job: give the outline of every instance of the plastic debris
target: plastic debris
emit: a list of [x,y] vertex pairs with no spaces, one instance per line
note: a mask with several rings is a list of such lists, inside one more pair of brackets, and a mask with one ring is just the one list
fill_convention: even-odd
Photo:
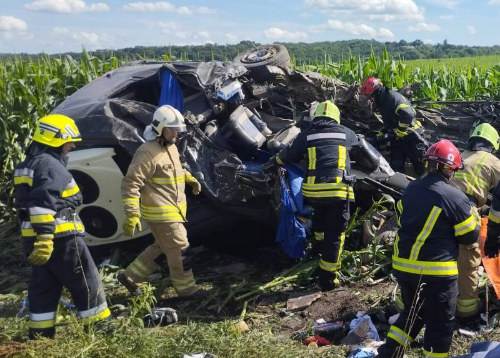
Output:
[[332,332],[338,330],[342,329],[344,325],[344,321],[327,322],[323,319],[317,319],[313,327],[313,333],[316,335],[327,334]]
[[146,327],[164,326],[178,322],[178,316],[176,310],[169,308],[154,308],[150,314],[146,314],[143,319]]
[[348,345],[359,344],[366,340],[373,339],[371,340],[380,341],[379,335],[370,317],[362,311],[357,313],[357,318],[352,320],[349,326],[350,330],[347,336],[343,339],[341,343]]
[[208,353],[199,353],[195,354],[191,354],[187,355],[188,354],[183,355],[183,358],[215,358],[217,357],[213,355]]
[[320,292],[316,293],[315,293],[299,297],[291,298],[287,301],[287,306],[286,310],[291,311],[302,310],[308,307],[315,301],[323,296],[324,295]]
[[392,325],[393,324],[394,324],[399,317],[400,313],[398,313],[394,315],[390,317],[389,316],[388,323]]
[[359,348],[348,357],[349,358],[374,358],[375,356],[375,348],[371,347],[367,347],[369,348]]
[[318,335],[314,335],[314,336],[309,337],[304,340],[304,344],[308,346],[310,346],[311,343],[316,343],[318,347],[324,346],[326,345],[330,345],[331,343],[330,341]]

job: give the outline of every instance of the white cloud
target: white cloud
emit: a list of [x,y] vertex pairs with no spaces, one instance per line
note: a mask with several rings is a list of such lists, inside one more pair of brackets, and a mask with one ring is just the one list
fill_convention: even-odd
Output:
[[203,38],[207,39],[211,36],[210,35],[207,31],[197,31],[195,36],[199,36],[194,38]]
[[488,3],[488,5],[496,6],[500,6],[500,0],[490,0]]
[[441,14],[440,19],[445,20],[450,20],[454,18],[454,16],[452,15],[442,15]]
[[311,9],[318,9],[323,13],[327,12],[330,15],[335,15],[336,18],[350,16],[356,16],[356,18],[364,17],[372,20],[389,21],[424,21],[424,10],[418,7],[413,0],[305,0],[305,5]]
[[297,31],[292,32],[292,31],[283,30],[279,28],[270,28],[264,31],[264,35],[266,38],[275,39],[283,39],[292,40],[303,39],[307,38],[307,34],[303,32]]
[[475,26],[471,25],[469,25],[468,24],[467,29],[469,32],[469,33],[473,35],[477,33],[476,32]]
[[182,15],[190,15],[192,14],[192,10],[187,7],[183,6],[177,9],[177,13],[178,13]]
[[0,16],[0,31],[4,31],[8,32],[13,31],[18,31],[22,32],[27,30],[28,26],[26,22],[20,19],[16,18],[12,16]]
[[133,3],[129,3],[123,6],[125,10],[141,12],[167,12],[175,10],[175,6],[168,2],[135,2]]
[[378,31],[372,27],[365,24],[355,24],[348,22],[342,22],[338,20],[333,20],[329,19],[327,23],[310,27],[311,32],[319,33],[324,32],[328,30],[334,30],[343,31],[352,35],[360,36],[364,36],[374,38],[393,38],[394,34],[389,29],[380,27]]
[[430,39],[426,39],[422,40],[424,43],[425,44],[433,45],[437,44],[437,41]]
[[113,48],[114,38],[104,33],[102,34],[96,34],[95,32],[77,31],[73,32],[66,28],[60,27],[55,27],[52,32],[50,36],[52,41],[56,44],[62,47],[71,45],[80,44],[87,50],[92,50],[106,48]]
[[111,10],[108,5],[104,3],[96,3],[88,4],[81,0],[37,0],[33,2],[26,4],[25,7],[27,10],[47,12],[58,13],[70,13],[93,12],[103,12]]
[[176,30],[179,29],[179,25],[177,23],[173,22],[161,22],[161,21],[157,23],[158,26],[164,29],[172,30]]
[[227,40],[234,42],[238,40],[238,37],[235,35],[230,33],[226,33],[225,36]]
[[422,23],[419,23],[415,26],[408,26],[408,31],[413,32],[435,32],[440,30],[440,28],[438,25],[423,23],[425,22],[420,22]]
[[195,9],[194,11],[200,14],[215,14],[217,11],[214,9],[202,6]]

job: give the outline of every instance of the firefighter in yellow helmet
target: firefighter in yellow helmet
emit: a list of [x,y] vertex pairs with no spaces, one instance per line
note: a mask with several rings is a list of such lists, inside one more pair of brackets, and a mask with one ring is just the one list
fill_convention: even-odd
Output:
[[[500,160],[493,153],[499,149],[499,135],[495,128],[489,123],[482,123],[474,128],[469,138],[467,148],[462,155],[464,168],[456,173],[452,183],[465,193],[472,205],[474,214],[480,225],[480,219],[479,210],[485,205],[488,194],[497,184],[500,180]],[[457,317],[459,322],[465,325],[479,321],[478,292],[478,283],[479,279],[478,268],[481,263],[481,254],[478,242],[467,246],[459,246],[458,267],[459,271],[458,278],[459,297],[457,303]]]
[[166,255],[172,283],[179,297],[187,297],[196,294],[201,288],[196,284],[192,271],[186,264],[186,251],[189,246],[186,229],[183,224],[186,220],[186,205],[185,184],[191,185],[194,196],[201,192],[201,185],[181,164],[178,150],[175,144],[179,132],[186,131],[183,117],[179,111],[166,104],[155,111],[151,125],[147,127],[144,135],[147,140],[135,153],[126,175],[122,182],[122,196],[127,218],[123,226],[126,236],[134,236],[135,229],[142,230],[140,218],[146,221],[155,239],[154,243],[145,249],[118,277],[118,281],[128,289],[132,295],[137,296],[142,292],[137,284],[146,281],[147,277],[160,268],[156,261],[162,254]]
[[65,115],[53,114],[40,119],[35,130],[33,142],[26,151],[27,158],[15,168],[14,177],[16,204],[21,224],[21,234],[25,251],[32,266],[32,272],[28,292],[30,313],[29,324],[29,336],[31,340],[38,335],[46,337],[53,337],[55,333],[55,321],[57,309],[63,287],[68,289],[84,324],[88,325],[108,318],[110,314],[98,270],[83,239],[84,228],[75,211],[82,203],[82,195],[70,172],[66,168],[69,152],[75,147],[74,143],[82,140],[78,129],[73,120]]
[[304,157],[308,160],[307,172],[302,185],[302,193],[305,199],[313,208],[312,223],[315,239],[314,243],[321,255],[319,279],[319,283],[323,291],[333,290],[339,282],[336,274],[341,266],[341,255],[343,248],[347,223],[349,218],[348,201],[354,199],[354,192],[347,181],[351,178],[349,153],[351,148],[358,143],[358,138],[354,132],[340,124],[340,112],[337,106],[330,101],[324,101],[318,105],[309,128],[303,131],[296,137],[291,145],[279,152],[276,156],[271,158],[265,168],[286,163],[298,162]]

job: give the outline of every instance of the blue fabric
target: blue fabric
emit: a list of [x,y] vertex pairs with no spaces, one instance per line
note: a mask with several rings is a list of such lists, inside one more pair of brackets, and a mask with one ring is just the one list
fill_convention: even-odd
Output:
[[469,354],[452,357],[453,358],[496,358],[500,357],[500,342],[494,341],[486,341],[482,342],[476,342],[472,344],[471,349],[471,353]]
[[374,358],[375,356],[373,351],[368,351],[361,349],[363,348],[358,348],[355,352],[348,357],[349,358]]
[[287,164],[283,166],[286,170],[286,176],[289,183],[290,191],[290,195],[292,198],[296,208],[297,214],[307,217],[311,216],[312,212],[312,207],[305,208],[303,195],[301,190],[303,179],[305,172],[299,167],[295,165],[291,164]]
[[281,216],[277,233],[276,242],[281,244],[285,253],[293,259],[301,259],[305,254],[305,244],[306,232],[304,227],[297,219],[294,212],[291,197],[287,189],[284,177],[280,177],[281,187]]
[[359,326],[362,322],[366,320],[369,321],[369,331],[371,335],[371,338],[377,341],[380,341],[380,338],[376,328],[371,320],[370,316],[367,315],[363,312],[358,312],[357,314],[357,318],[353,319],[350,323],[349,327],[350,329],[349,333]]
[[182,115],[184,112],[184,99],[182,90],[180,85],[178,81],[170,71],[164,70],[161,76],[161,91],[158,106],[170,105],[178,110]]

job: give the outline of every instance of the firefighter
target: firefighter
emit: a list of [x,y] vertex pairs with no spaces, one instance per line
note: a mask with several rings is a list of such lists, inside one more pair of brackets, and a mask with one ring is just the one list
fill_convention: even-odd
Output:
[[398,227],[392,260],[393,271],[400,285],[404,308],[396,321],[390,328],[385,344],[379,348],[378,358],[399,358],[403,357],[405,347],[412,343],[424,325],[426,326],[424,338],[424,353],[426,357],[447,357],[452,339],[458,290],[457,285],[458,270],[457,265],[458,245],[471,245],[477,241],[479,228],[476,224],[469,201],[463,192],[448,184],[454,174],[462,165],[460,154],[457,148],[448,140],[441,140],[430,147],[424,157],[426,173],[423,177],[410,183],[396,206]]
[[186,130],[183,116],[173,107],[165,105],[155,111],[151,125],[147,127],[144,135],[147,140],[136,152],[122,182],[122,194],[124,207],[127,217],[123,225],[123,230],[127,236],[134,236],[135,229],[142,230],[141,218],[146,221],[155,239],[154,243],[145,249],[117,278],[135,297],[142,293],[137,283],[145,282],[147,277],[159,269],[158,260],[166,255],[172,283],[179,297],[187,297],[195,294],[201,289],[196,283],[191,269],[186,263],[186,255],[189,244],[186,230],[183,224],[186,220],[186,205],[185,184],[191,185],[194,196],[201,192],[201,185],[181,164],[178,150],[175,144],[178,134]]
[[[457,172],[452,183],[468,196],[475,216],[480,226],[480,215],[478,209],[485,205],[488,194],[500,180],[500,160],[493,153],[499,149],[499,135],[495,128],[488,123],[483,123],[474,128],[469,138],[467,148],[462,155],[464,169]],[[459,268],[458,283],[459,295],[457,303],[457,319],[465,324],[479,319],[478,294],[478,283],[479,279],[478,268],[481,263],[481,253],[478,242],[467,246],[459,245],[458,268]]]
[[[374,77],[368,77],[361,86],[361,94],[376,104],[381,114],[385,131],[390,139],[390,165],[396,172],[405,173],[405,160],[409,158],[417,176],[422,175],[425,170],[422,159],[428,146],[427,141],[423,138],[424,129],[420,122],[415,119],[416,112],[410,103],[403,95],[384,86],[380,80]],[[384,136],[384,132],[380,132],[376,135],[380,138]]]
[[75,211],[82,203],[82,195],[73,177],[66,168],[69,153],[81,139],[80,132],[72,119],[61,114],[53,114],[39,119],[32,141],[26,152],[26,159],[16,167],[14,172],[15,198],[21,224],[21,235],[25,251],[32,266],[32,271],[28,290],[29,306],[29,338],[34,339],[37,335],[53,338],[55,334],[55,322],[57,309],[63,287],[67,287],[85,326],[107,319],[110,315],[99,273],[86,245],[83,240],[84,228]]
[[298,162],[304,157],[308,158],[307,173],[302,185],[302,192],[304,197],[313,208],[312,225],[316,246],[321,255],[319,281],[322,291],[332,290],[339,283],[336,273],[340,268],[341,263],[340,259],[344,243],[346,226],[349,218],[348,206],[348,200],[354,200],[354,195],[351,185],[347,182],[350,177],[350,164],[349,153],[352,146],[358,144],[358,138],[354,132],[340,124],[340,112],[336,105],[328,100],[319,104],[315,112],[310,126],[299,134],[290,146],[279,152],[276,156],[271,158],[266,168],[287,163]]

